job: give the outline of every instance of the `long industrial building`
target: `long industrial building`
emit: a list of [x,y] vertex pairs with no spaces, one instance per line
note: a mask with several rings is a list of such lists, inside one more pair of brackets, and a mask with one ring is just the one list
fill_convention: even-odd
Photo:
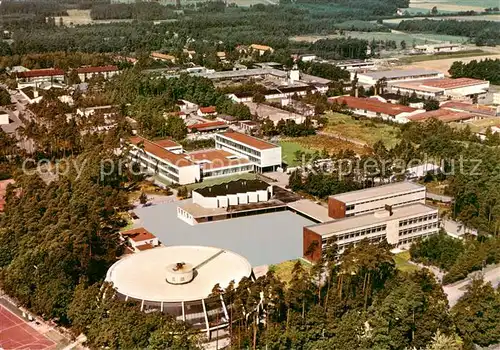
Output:
[[392,91],[410,95],[414,93],[420,97],[429,97],[437,99],[441,99],[452,98],[457,99],[470,98],[476,96],[484,96],[489,90],[490,84],[488,81],[468,78],[459,78],[455,79],[447,78],[436,79],[413,82],[406,82],[396,83],[391,86]]
[[422,69],[402,69],[398,70],[376,71],[372,72],[356,73],[351,73],[351,78],[354,78],[354,75],[357,74],[358,84],[372,86],[376,84],[380,79],[385,78],[387,84],[392,84],[400,82],[404,82],[433,79],[444,78],[444,74],[438,71]]

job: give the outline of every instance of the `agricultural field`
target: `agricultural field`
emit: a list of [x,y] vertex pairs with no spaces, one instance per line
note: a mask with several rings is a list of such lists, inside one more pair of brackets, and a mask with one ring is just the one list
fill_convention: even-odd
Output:
[[461,59],[451,58],[443,59],[428,61],[416,62],[406,65],[400,67],[405,68],[420,68],[436,70],[440,71],[447,75],[449,69],[453,63],[458,60],[462,62],[467,63],[473,60],[479,61],[486,58],[493,59],[500,59],[500,54],[491,54],[489,53],[481,55],[472,57],[460,58]]
[[440,10],[447,11],[474,11],[479,12],[484,11],[485,8],[489,8],[494,7],[499,5],[497,0],[439,0],[435,1],[421,0],[410,0],[410,8],[431,9],[436,6],[439,12]]
[[296,166],[300,164],[300,160],[298,161],[295,160],[295,152],[299,150],[308,153],[312,153],[316,151],[320,152],[325,149],[330,153],[336,153],[342,150],[352,150],[358,154],[366,154],[370,152],[369,147],[363,146],[344,140],[338,137],[322,134],[303,137],[291,138],[284,139],[279,143],[282,147],[282,159],[290,166]]
[[[453,19],[463,21],[493,21],[500,22],[500,15],[478,15],[476,16],[450,16],[428,17],[416,17],[410,18],[413,20],[430,19],[434,20]],[[390,19],[383,20],[384,23],[397,24],[404,20],[408,20],[408,18],[394,18]]]
[[364,119],[357,120],[350,116],[338,113],[327,113],[328,123],[323,132],[341,136],[348,139],[357,140],[371,146],[378,141],[383,141],[387,148],[392,148],[399,140],[400,131],[398,127],[382,123],[379,123]]

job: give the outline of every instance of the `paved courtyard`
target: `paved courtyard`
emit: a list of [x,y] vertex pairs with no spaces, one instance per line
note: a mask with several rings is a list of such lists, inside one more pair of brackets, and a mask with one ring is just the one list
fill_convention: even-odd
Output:
[[184,201],[159,204],[142,208],[137,208],[133,211],[139,216],[139,222],[136,226],[142,226],[157,236],[164,245],[199,245],[219,247],[233,251],[247,258],[253,266],[267,265],[298,258],[302,256],[302,228],[314,222],[288,211],[278,212],[237,218],[214,222],[204,223],[193,226],[189,225],[177,218],[176,207],[191,199]]

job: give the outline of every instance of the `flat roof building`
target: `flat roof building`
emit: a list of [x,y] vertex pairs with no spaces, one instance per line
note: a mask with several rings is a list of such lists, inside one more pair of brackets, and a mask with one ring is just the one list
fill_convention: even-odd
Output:
[[305,227],[303,231],[303,247],[304,257],[312,261],[316,261],[320,258],[322,250],[326,244],[331,242],[337,244],[339,254],[343,253],[347,246],[356,244],[366,239],[373,244],[385,240],[389,243],[400,248],[408,248],[415,240],[437,233],[439,228],[438,210],[421,203],[414,203],[394,208],[387,204],[382,210]]
[[418,203],[425,204],[426,192],[426,187],[412,182],[404,181],[389,184],[330,196],[328,199],[328,213],[331,218],[337,219],[359,215],[383,209],[387,205],[395,207],[403,205]]
[[148,312],[159,311],[170,315],[179,321],[183,321],[189,324],[194,328],[206,333],[208,338],[217,334],[217,330],[227,326],[229,321],[228,309],[230,306],[223,296],[209,297],[216,283],[225,289],[232,280],[237,284],[243,278],[253,278],[252,268],[249,262],[242,256],[225,249],[201,246],[172,246],[157,248],[126,256],[112,265],[107,272],[106,281],[112,283],[115,290],[115,297],[120,300],[137,303],[142,311]]
[[[385,78],[388,85],[399,82],[412,81],[431,79],[444,78],[444,74],[442,72],[438,71],[422,69],[402,69],[400,70],[396,70],[380,71],[357,73],[357,77],[359,84],[372,86],[376,84],[379,79]],[[351,77],[354,78],[354,73],[351,73]]]
[[422,97],[443,98],[450,98],[463,99],[486,94],[489,90],[490,84],[488,81],[468,78],[459,78],[455,79],[447,78],[435,79],[412,82],[404,82],[396,83],[391,86],[392,91],[410,95],[414,93],[418,96]]
[[257,172],[273,171],[281,166],[281,146],[241,133],[232,131],[215,135],[216,148],[228,151],[249,159],[251,162],[255,163],[255,167]]

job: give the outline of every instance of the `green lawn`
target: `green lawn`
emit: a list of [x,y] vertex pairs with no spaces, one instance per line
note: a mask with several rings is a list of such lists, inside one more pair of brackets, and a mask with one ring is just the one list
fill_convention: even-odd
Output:
[[313,153],[314,151],[310,149],[303,146],[297,142],[287,140],[285,141],[280,141],[279,143],[282,148],[282,160],[289,166],[297,166],[301,164],[295,160],[295,152],[298,151],[302,151],[308,153]]
[[217,178],[204,180],[204,182],[187,185],[186,186],[188,190],[193,190],[199,188],[220,184],[232,181],[239,180],[249,180],[256,179],[257,174],[251,173],[244,173],[240,174],[237,174],[224,177]]
[[461,58],[490,55],[494,54],[490,52],[486,52],[482,50],[478,49],[479,50],[473,50],[453,53],[445,54],[423,55],[419,55],[411,56],[400,59],[400,63],[410,64],[410,63],[426,61],[445,59],[456,58]]
[[419,267],[408,262],[410,259],[410,252],[406,251],[396,254],[395,254],[393,258],[396,264],[396,268],[404,272],[413,272],[419,270]]
[[[269,270],[273,271],[280,280],[284,282],[289,283],[292,278],[292,271],[295,264],[298,260],[288,260],[290,261],[285,261],[281,263],[269,266]],[[311,270],[312,264],[302,259],[298,259],[302,263],[303,268],[307,271]]]
[[328,124],[324,129],[324,131],[344,137],[349,139],[358,140],[365,143],[369,146],[372,146],[377,141],[382,140],[387,147],[390,148],[394,146],[400,139],[400,131],[399,127],[387,124],[364,119],[360,120],[357,120],[350,116],[343,114],[331,112],[327,114]]

